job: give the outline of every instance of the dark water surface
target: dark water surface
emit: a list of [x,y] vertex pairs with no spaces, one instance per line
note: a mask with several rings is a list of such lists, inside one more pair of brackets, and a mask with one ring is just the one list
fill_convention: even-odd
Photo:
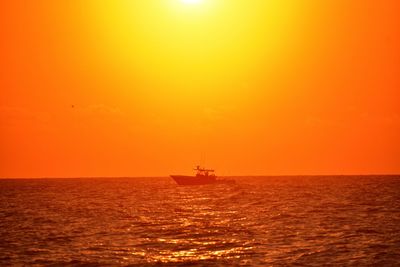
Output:
[[0,180],[0,265],[131,265],[184,265],[188,264],[210,266],[246,265],[255,266],[319,266],[329,264],[340,266],[400,266],[400,176],[373,176],[355,177],[281,177],[237,178],[237,185],[216,185],[189,187],[179,187],[169,178],[61,179],[21,180]]

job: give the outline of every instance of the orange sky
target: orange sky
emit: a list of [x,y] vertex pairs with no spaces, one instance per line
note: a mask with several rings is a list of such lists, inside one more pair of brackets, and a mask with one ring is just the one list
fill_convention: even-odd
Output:
[[204,158],[207,165],[216,169],[219,175],[349,174],[400,173],[400,2],[396,0],[371,1],[367,0],[288,1],[242,0],[203,0],[196,4],[187,4],[180,0],[112,0],[64,1],[42,0],[30,1],[14,0],[0,2],[0,177],[146,176],[166,176],[171,173],[190,173],[190,169]]

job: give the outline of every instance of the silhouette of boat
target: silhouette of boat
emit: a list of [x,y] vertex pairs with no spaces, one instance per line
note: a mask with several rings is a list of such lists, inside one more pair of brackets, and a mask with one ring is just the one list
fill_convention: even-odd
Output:
[[214,172],[216,172],[214,170],[210,169],[201,168],[200,166],[196,166],[195,170],[197,175],[193,176],[177,175],[170,175],[178,185],[196,185],[217,184],[230,184],[235,183],[235,180],[225,179],[218,179]]

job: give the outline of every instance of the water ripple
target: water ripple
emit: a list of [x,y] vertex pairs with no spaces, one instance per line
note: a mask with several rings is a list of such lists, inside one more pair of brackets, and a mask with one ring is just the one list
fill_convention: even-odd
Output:
[[228,265],[275,266],[299,265],[320,266],[329,263],[335,265],[362,265],[395,266],[400,260],[400,180],[397,176],[376,177],[247,177],[237,178],[237,184],[190,187],[179,187],[167,178],[119,179],[0,180],[0,265],[79,265],[108,266],[178,265],[224,266]]

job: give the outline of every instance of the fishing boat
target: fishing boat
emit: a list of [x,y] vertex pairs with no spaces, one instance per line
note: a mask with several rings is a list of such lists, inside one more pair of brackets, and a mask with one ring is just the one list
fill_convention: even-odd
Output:
[[234,180],[222,179],[218,179],[216,175],[214,170],[210,169],[201,168],[200,166],[196,166],[195,170],[197,175],[193,176],[179,175],[170,175],[178,185],[197,185],[216,184],[220,184],[235,183],[235,181]]

